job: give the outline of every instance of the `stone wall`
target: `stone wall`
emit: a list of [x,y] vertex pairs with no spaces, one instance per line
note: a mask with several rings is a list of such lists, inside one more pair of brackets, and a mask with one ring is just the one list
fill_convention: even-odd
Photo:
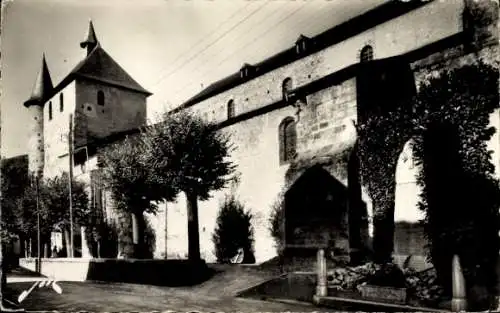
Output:
[[29,165],[29,172],[34,172],[43,171],[45,158],[44,153],[44,128],[43,107],[36,105],[34,105],[28,108],[29,112],[30,122],[29,120],[30,130],[28,145]]
[[[254,215],[253,225],[255,232],[255,245],[257,262],[263,261],[275,256],[274,244],[268,229],[269,225],[268,221],[271,205],[277,197],[284,184],[284,178],[288,165],[280,166],[279,157],[278,131],[279,125],[283,119],[289,116],[294,116],[294,108],[288,107],[238,123],[221,130],[229,133],[235,146],[231,156],[237,166],[240,180],[240,184],[232,188],[228,188],[213,193],[211,200],[199,202],[199,221],[200,241],[202,256],[208,262],[216,260],[213,251],[212,237],[220,204],[226,194],[233,192]],[[168,203],[167,234],[167,255],[182,257],[187,254],[187,222],[185,197],[182,193],[175,203]],[[152,222],[157,225],[162,225],[162,220],[166,217],[160,215],[152,218]],[[161,210],[165,210],[162,204]]]
[[[74,117],[75,105],[75,83],[72,82],[57,94],[47,101],[44,108],[44,134],[45,156],[45,165],[44,172],[46,177],[52,177],[58,175],[64,171],[68,172],[69,162],[65,157],[66,162],[59,157],[69,153],[69,149],[67,137],[69,130],[69,117],[72,113]],[[59,94],[64,94],[64,106],[62,112],[60,111]],[[49,120],[49,103],[52,102],[52,120]]]
[[399,55],[455,34],[462,30],[462,11],[465,4],[461,1],[446,2],[442,1],[434,1],[409,13],[384,23],[316,53],[310,55],[260,76],[194,105],[193,109],[213,121],[220,122],[227,119],[227,113],[226,106],[229,100],[234,100],[236,115],[251,111],[282,99],[282,83],[289,76],[292,80],[293,88],[300,87],[359,61],[360,50],[366,45],[372,45],[374,49],[374,58],[380,59]]
[[[86,135],[101,138],[116,132],[119,132],[140,127],[146,124],[146,95],[136,92],[127,90],[122,88],[112,87],[103,84],[82,80],[78,80],[76,86],[76,114],[82,117],[80,122],[85,125],[81,125],[86,131]],[[104,95],[104,105],[97,104],[97,95],[100,90]]]
[[[353,146],[355,138],[353,123],[356,119],[355,79],[351,79],[307,96],[307,104],[302,106],[299,115],[294,107],[290,106],[249,119],[222,129],[233,134],[232,140],[238,146],[231,159],[237,164],[240,175],[240,184],[235,190],[236,194],[256,216],[254,223],[256,240],[255,245],[257,262],[265,261],[276,254],[268,229],[268,221],[271,205],[285,185],[289,185],[293,180],[286,182],[285,177],[290,165],[279,165],[278,125],[287,115],[297,120],[298,158],[306,164],[315,156],[341,154]],[[189,109],[211,121],[222,122],[227,119],[227,102],[234,100],[236,116],[282,100],[282,82],[288,77],[292,78],[293,88],[297,88],[358,62],[359,52],[366,44],[373,45],[375,58],[384,58],[402,54],[460,32],[462,26],[461,13],[464,6],[462,1],[448,2],[435,1],[412,12],[389,21],[335,45],[274,70],[196,104]],[[168,256],[183,256],[187,252],[186,209],[185,198],[181,196],[176,203],[169,204],[167,234]],[[219,202],[229,188],[215,193],[211,200],[200,203],[200,240],[202,255],[207,261],[214,261],[212,238]],[[347,184],[346,165],[334,164],[327,168],[333,176]],[[364,192],[364,199],[370,211],[369,199]],[[298,170],[294,179],[301,177]]]

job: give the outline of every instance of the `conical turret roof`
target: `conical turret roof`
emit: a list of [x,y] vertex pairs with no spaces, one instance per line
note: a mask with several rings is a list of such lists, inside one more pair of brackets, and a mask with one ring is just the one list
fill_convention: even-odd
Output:
[[51,93],[53,89],[53,85],[44,54],[42,60],[42,65],[37,77],[32,91],[31,96],[24,104],[25,106],[36,105],[34,104],[42,105],[46,99]]
[[95,32],[93,24],[91,20],[89,22],[89,28],[87,38],[86,40],[80,43],[80,47],[83,48],[87,48],[88,54],[93,50],[93,48],[97,46],[98,42]]

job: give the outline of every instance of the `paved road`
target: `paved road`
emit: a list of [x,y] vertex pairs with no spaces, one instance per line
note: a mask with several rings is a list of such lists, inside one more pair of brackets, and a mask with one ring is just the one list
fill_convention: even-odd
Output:
[[[63,289],[63,294],[58,294],[50,288],[35,289],[31,295],[21,304],[28,311],[46,310],[75,311],[97,311],[101,312],[108,311],[163,311],[172,310],[176,311],[231,312],[237,311],[246,312],[264,311],[269,312],[279,312],[288,311],[301,312],[324,311],[314,306],[297,304],[262,301],[225,296],[212,296],[191,291],[187,288],[176,288],[106,283],[96,283],[58,282]],[[23,290],[28,288],[32,283],[16,283],[12,282],[7,285],[18,296]]]

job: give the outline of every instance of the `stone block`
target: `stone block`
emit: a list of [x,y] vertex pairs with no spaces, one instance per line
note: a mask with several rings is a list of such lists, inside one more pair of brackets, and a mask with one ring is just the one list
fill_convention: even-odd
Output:
[[397,303],[402,304],[406,303],[407,297],[407,292],[406,288],[399,288],[385,287],[369,285],[358,286],[363,298],[376,301],[389,302]]

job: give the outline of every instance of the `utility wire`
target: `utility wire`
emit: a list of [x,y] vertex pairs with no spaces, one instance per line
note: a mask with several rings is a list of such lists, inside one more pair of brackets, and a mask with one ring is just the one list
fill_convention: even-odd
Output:
[[[206,77],[206,74],[212,73],[215,67],[216,69],[220,65],[233,57],[238,52],[246,48],[252,44],[255,44],[256,40],[260,38],[269,33],[270,32],[266,30],[255,37],[250,41],[242,47],[237,49],[231,54],[227,57],[220,61],[217,65],[213,66],[210,70],[206,71],[202,74],[202,78]],[[307,1],[298,8],[288,14],[282,19],[272,26],[273,29],[287,20],[297,13],[312,1]],[[189,87],[193,85],[197,81],[193,81],[174,91],[174,93],[178,93],[180,91],[185,91]]]
[[[205,66],[202,70],[198,69],[198,73],[206,73],[210,71],[214,68],[214,63],[215,61],[224,57],[230,57],[234,55],[241,50],[237,47],[241,47],[241,43],[245,44],[245,42],[248,42],[249,36],[239,36],[237,39],[224,45],[221,50],[212,53],[206,58],[212,62],[206,62]],[[258,27],[254,27],[250,30],[253,32],[258,31],[259,26],[265,26],[265,32],[269,32],[273,27],[268,25],[267,20],[274,17],[274,22],[278,16],[283,15],[282,13],[286,14],[286,10],[282,10],[283,6],[287,6],[287,3],[282,3],[281,7],[277,7],[274,11],[272,11],[259,21],[256,21],[255,25]],[[256,43],[262,38],[253,38],[252,43]],[[205,77],[202,75],[197,75],[198,77],[200,79]],[[196,81],[197,77],[193,77],[191,81]],[[235,49],[228,49],[225,47],[232,47]],[[241,33],[246,34],[246,32],[244,31]],[[277,10],[280,13],[276,13]]]
[[[225,42],[224,46],[220,49],[211,53],[208,56],[206,55],[203,56],[204,62],[201,62],[205,68],[206,69],[213,67],[210,63],[214,61],[222,52],[230,50],[232,49],[227,49],[227,47],[233,47],[236,42],[242,40],[240,39],[247,40],[246,36],[238,36],[236,39],[230,42]],[[272,11],[263,18],[258,21],[255,21],[254,25],[251,25],[251,30],[253,30],[255,25],[259,26],[264,25],[265,21],[269,19],[273,14],[274,12],[289,4],[282,2],[280,7]],[[246,33],[246,31],[250,31],[250,29],[246,30],[241,30],[241,33]],[[201,67],[197,67],[197,71],[200,72]],[[265,28],[269,30],[269,27]]]
[[244,18],[244,19],[240,20],[239,22],[219,36],[213,41],[203,49],[191,57],[180,65],[161,77],[158,81],[153,84],[153,86],[157,86],[160,82],[167,78],[176,72],[184,66],[193,60],[207,49],[214,45],[216,43],[237,27],[254,15],[269,3],[269,1],[266,1],[266,2]]
[[[173,61],[168,63],[168,65],[164,67],[160,70],[156,76],[160,76],[167,68],[177,63],[182,57],[186,56],[186,53],[193,50],[194,48],[199,46],[202,43],[206,41],[211,37],[209,36],[205,36],[204,34],[203,39],[199,40],[193,45],[178,55]],[[247,8],[252,2],[248,2],[246,5],[240,8],[229,17],[221,23],[216,26],[212,31],[208,32],[207,33],[215,34],[222,26],[226,24],[243,10]]]

